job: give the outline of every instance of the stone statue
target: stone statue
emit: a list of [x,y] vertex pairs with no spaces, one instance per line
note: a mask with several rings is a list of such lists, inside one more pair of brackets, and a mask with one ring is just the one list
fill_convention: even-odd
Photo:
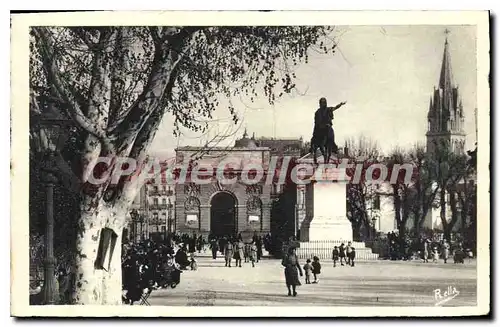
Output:
[[316,154],[316,150],[319,148],[324,158],[325,163],[329,162],[332,153],[333,151],[336,155],[339,149],[335,143],[334,132],[332,127],[333,113],[335,111],[347,103],[343,101],[334,107],[328,107],[326,98],[321,98],[319,101],[319,109],[316,110],[315,114],[313,136],[311,140],[311,147],[310,151],[313,155],[314,163],[317,163]]

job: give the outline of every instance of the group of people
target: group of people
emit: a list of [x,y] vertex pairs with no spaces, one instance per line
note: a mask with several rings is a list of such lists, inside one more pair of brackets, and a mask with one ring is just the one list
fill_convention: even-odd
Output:
[[464,263],[464,258],[472,258],[473,254],[470,248],[465,246],[461,241],[450,242],[445,239],[440,241],[431,239],[430,237],[415,237],[411,238],[408,234],[402,237],[396,232],[391,232],[387,234],[388,250],[389,258],[392,260],[410,260],[415,259],[422,260],[426,263],[430,261],[437,263],[441,257],[446,264],[451,257],[455,263]]
[[[305,275],[305,284],[315,284],[319,283],[319,276],[321,273],[321,264],[318,256],[313,256],[312,260],[308,258],[304,266],[300,265],[296,252],[296,246],[293,246],[294,242],[289,242],[290,246],[285,249],[285,254],[282,260],[282,266],[284,266],[284,270],[285,280],[288,291],[288,296],[297,296],[296,287],[301,285],[299,276],[301,277]],[[356,251],[351,242],[348,242],[346,246],[344,242],[339,246],[334,246],[332,253],[333,267],[336,267],[339,261],[341,266],[349,266],[354,267]],[[313,281],[311,281],[311,277],[314,277]]]
[[182,249],[177,248],[171,244],[165,243],[156,243],[150,240],[146,240],[138,244],[124,244],[122,254],[122,271],[123,299],[125,303],[132,304],[140,299],[144,292],[150,293],[155,289],[171,287],[173,288],[180,283],[180,272],[178,258],[178,254],[182,252]]
[[353,247],[351,242],[349,241],[347,245],[347,246],[343,243],[342,242],[340,246],[334,246],[332,253],[333,267],[336,267],[338,261],[339,263],[340,261],[341,266],[345,266],[345,265],[354,267],[354,265],[356,254],[355,248]]
[[[315,255],[311,263],[310,259],[306,259],[306,263],[302,268],[299,262],[298,258],[296,254],[296,246],[289,246],[287,251],[282,260],[282,265],[284,268],[285,281],[288,292],[288,296],[297,296],[296,287],[302,285],[299,276],[301,277],[305,275],[305,284],[315,284],[319,283],[319,276],[321,273],[321,264],[319,258]],[[311,276],[315,279],[311,282]]]
[[441,257],[446,265],[450,257],[453,257],[453,263],[460,263],[464,264],[466,258],[472,258],[474,253],[469,249],[465,249],[462,243],[458,242],[453,248],[446,239],[439,243],[435,242],[434,243],[427,239],[423,242],[422,251],[422,258],[425,263],[429,262],[429,258],[432,258],[432,263],[437,263],[440,257]]
[[224,255],[226,267],[232,267],[232,260],[235,259],[235,267],[242,267],[242,262],[251,262],[253,268],[255,267],[255,263],[261,259],[262,255],[262,237],[254,233],[251,241],[246,243],[243,240],[241,232],[237,237],[228,235],[218,237],[214,235],[209,235],[209,245],[212,252],[212,258],[217,260],[217,255],[219,252]]
[[236,236],[225,235],[221,236],[209,235],[209,245],[212,252],[212,259],[217,259],[217,255],[219,252],[223,255],[226,262],[226,267],[231,267],[232,260],[235,259],[235,266],[240,267],[243,260],[246,262],[251,262],[253,267],[255,267],[255,263],[261,259],[262,255],[262,237],[254,233],[251,241],[246,243],[243,240],[241,233]]
[[205,238],[201,235],[197,236],[195,232],[190,235],[186,233],[182,234],[174,233],[168,235],[165,243],[172,244],[170,243],[177,244],[182,244],[186,245],[186,251],[189,253],[193,253],[197,252],[200,253],[205,251],[208,244]]

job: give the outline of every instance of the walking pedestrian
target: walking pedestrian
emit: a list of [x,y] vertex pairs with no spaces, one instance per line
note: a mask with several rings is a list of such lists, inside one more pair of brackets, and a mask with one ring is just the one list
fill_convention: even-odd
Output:
[[252,242],[251,247],[250,245],[250,250],[249,254],[251,263],[252,263],[252,267],[255,267],[255,263],[257,260],[257,253],[258,253],[256,244],[254,243],[256,242]]
[[233,245],[231,242],[227,242],[225,245],[224,251],[225,259],[225,266],[227,267],[231,267],[231,261],[234,253],[233,249]]
[[214,237],[210,242],[210,248],[212,253],[212,257],[213,259],[217,259],[217,253],[219,248],[218,247],[218,243],[216,239]]
[[251,261],[250,258],[250,253],[251,247],[253,243],[253,242],[251,243],[245,243],[244,246],[244,261],[245,263],[249,261]]
[[234,245],[234,258],[236,262],[236,266],[241,267],[242,267],[241,263],[244,256],[244,252],[243,254],[245,244],[243,243],[241,235],[240,235]]
[[190,253],[194,253],[196,250],[196,244],[197,238],[195,233],[194,231],[191,238],[188,237],[188,252]]
[[288,296],[297,296],[296,287],[301,285],[299,278],[299,272],[301,277],[303,275],[302,270],[295,252],[295,247],[289,247],[287,253],[284,257],[281,265],[285,267],[284,271],[286,284],[288,291]]
[[197,249],[198,253],[201,253],[201,251],[203,247],[204,243],[203,236],[201,235],[200,234],[196,241],[196,251]]

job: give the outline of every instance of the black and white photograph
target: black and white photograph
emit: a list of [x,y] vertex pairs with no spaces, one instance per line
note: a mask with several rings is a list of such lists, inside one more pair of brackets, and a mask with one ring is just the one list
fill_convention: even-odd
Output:
[[481,316],[490,312],[490,183],[489,12],[276,12],[104,12],[12,14],[12,109],[11,314],[15,316],[267,316]]

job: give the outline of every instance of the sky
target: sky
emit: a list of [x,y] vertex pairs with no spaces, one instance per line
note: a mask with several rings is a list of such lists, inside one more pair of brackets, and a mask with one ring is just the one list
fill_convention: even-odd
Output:
[[200,146],[217,134],[235,134],[222,140],[219,145],[232,146],[236,138],[240,138],[246,128],[249,134],[257,137],[296,138],[302,137],[308,141],[312,134],[313,118],[320,97],[326,97],[330,106],[346,100],[347,105],[336,111],[333,123],[337,145],[342,146],[346,139],[363,135],[376,141],[385,154],[395,147],[408,148],[418,142],[425,144],[429,99],[439,79],[445,39],[445,27],[450,31],[448,36],[452,67],[453,81],[458,87],[463,103],[465,118],[466,148],[472,148],[476,142],[474,113],[476,106],[476,26],[444,26],[415,25],[411,26],[336,26],[335,35],[338,43],[337,52],[333,55],[311,54],[308,64],[303,64],[295,69],[297,91],[283,97],[273,106],[269,105],[264,95],[254,103],[247,99],[232,99],[242,121],[237,127],[230,122],[228,109],[222,106],[216,110],[210,131],[204,135],[188,132],[178,138],[172,136],[173,117],[168,113],[163,119],[150,150],[151,154],[164,156],[172,153],[177,146],[187,145]]

